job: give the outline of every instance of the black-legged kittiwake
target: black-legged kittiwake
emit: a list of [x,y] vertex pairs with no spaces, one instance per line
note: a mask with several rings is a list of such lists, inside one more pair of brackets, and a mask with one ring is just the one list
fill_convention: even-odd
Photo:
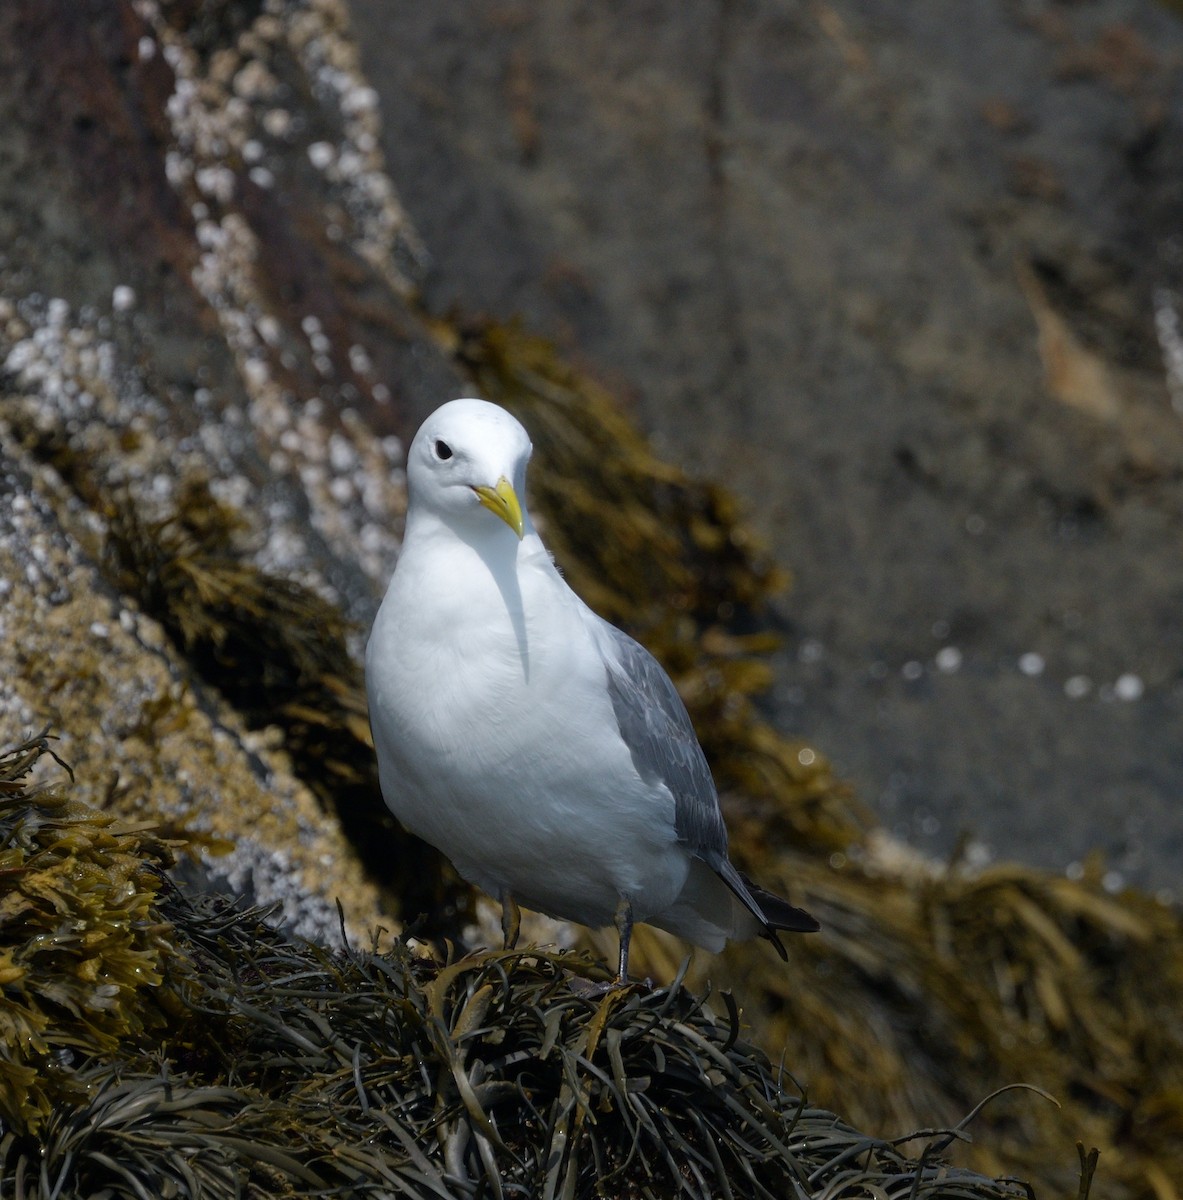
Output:
[[462,398],[443,405],[424,422],[410,446],[407,467],[409,502],[403,548],[368,642],[365,673],[383,796],[401,824],[445,853],[462,876],[503,902],[507,940],[516,934],[516,904],[597,928],[614,922],[620,934],[619,983],[627,980],[629,941],[634,922],[650,923],[716,952],[731,938],[765,934],[785,956],[775,932],[817,930],[814,918],[745,880],[728,859],[728,839],[712,778],[686,710],[669,676],[640,644],[593,613],[567,585],[542,543],[523,504],[531,442],[523,426],[505,410],[482,400]]

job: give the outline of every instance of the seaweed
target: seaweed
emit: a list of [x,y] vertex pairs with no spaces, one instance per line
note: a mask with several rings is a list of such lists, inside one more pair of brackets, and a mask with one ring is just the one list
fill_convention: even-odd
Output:
[[156,910],[156,897],[163,883],[159,871],[173,862],[172,849],[146,824],[131,824],[71,802],[67,787],[33,785],[28,780],[39,758],[55,755],[45,731],[0,754],[0,1123],[35,1132],[59,1106],[85,1094],[68,1064],[78,1056],[107,1058],[142,1040],[167,1018],[154,1001],[168,969],[169,929]]
[[[76,1195],[221,1197],[316,1196],[761,1197],[1016,1200],[1030,1193],[1019,1181],[986,1177],[943,1160],[944,1151],[965,1129],[925,1130],[892,1140],[866,1135],[809,1100],[744,1037],[738,1006],[729,994],[695,995],[680,974],[665,988],[597,989],[609,972],[587,953],[526,950],[423,957],[403,941],[383,953],[351,947],[339,952],[291,940],[259,909],[244,909],[212,896],[187,897],[162,879],[165,849],[98,812],[69,808],[68,789],[27,788],[21,780],[49,747],[42,736],[0,756],[6,803],[5,846],[59,843],[63,808],[69,809],[73,860],[82,863],[124,855],[123,888],[86,893],[93,903],[71,921],[71,936],[84,940],[135,911],[134,929],[152,955],[138,964],[138,981],[95,1012],[92,998],[56,1010],[41,1036],[72,1053],[56,1066],[52,1105],[28,1104],[0,1113],[0,1197],[39,1200]],[[46,942],[43,921],[7,900],[48,889],[60,876],[59,860],[40,856],[0,881],[5,945],[21,962]],[[43,1068],[43,1048],[28,1042],[7,1044],[9,1070]],[[146,1001],[157,1015],[151,1027],[130,1028]],[[105,1013],[119,1031],[91,1028]],[[65,1040],[79,1020],[85,1035]],[[133,869],[140,845],[149,857]]]

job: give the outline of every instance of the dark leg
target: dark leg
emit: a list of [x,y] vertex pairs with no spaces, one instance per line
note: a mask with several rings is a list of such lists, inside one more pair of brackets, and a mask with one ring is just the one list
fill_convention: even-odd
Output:
[[503,935],[504,948],[509,951],[515,948],[519,937],[521,913],[518,905],[509,891],[504,891],[501,896],[502,910],[501,924]]
[[616,982],[616,986],[625,986],[628,982],[628,968],[629,952],[633,923],[632,903],[625,897],[621,898],[616,910],[615,922],[619,937],[619,967]]

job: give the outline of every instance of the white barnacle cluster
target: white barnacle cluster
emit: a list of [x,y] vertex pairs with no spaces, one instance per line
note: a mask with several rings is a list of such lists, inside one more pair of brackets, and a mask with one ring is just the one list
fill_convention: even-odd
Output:
[[309,160],[337,190],[339,202],[352,229],[351,243],[396,293],[408,294],[411,285],[397,264],[408,259],[415,263],[423,259],[423,247],[408,219],[389,176],[381,146],[381,124],[378,93],[364,78],[356,44],[348,34],[347,7],[339,0],[312,0],[295,8],[289,19],[289,41],[312,85],[314,95],[333,116],[341,132],[337,142],[315,141],[308,148]]
[[[295,935],[323,945],[338,946],[342,944],[341,917],[334,903],[323,894],[309,887],[291,853],[282,848],[248,836],[239,838],[231,850],[213,864],[233,894],[250,897],[253,902],[265,907],[278,906],[278,912],[271,919]],[[352,940],[365,935],[370,931],[347,926],[346,932]]]
[[1174,289],[1159,286],[1153,293],[1155,327],[1163,362],[1166,381],[1173,407],[1177,413],[1183,415],[1183,333],[1181,329],[1179,311],[1179,297]]
[[[162,506],[168,501],[187,453],[176,444],[175,433],[166,433],[167,407],[145,387],[139,372],[123,364],[111,333],[112,317],[87,308],[76,312],[64,298],[46,298],[35,292],[16,301],[0,297],[0,362],[11,384],[10,412],[27,428],[41,438],[68,439],[73,456],[102,470],[104,487],[134,489],[152,517],[151,505]],[[112,297],[112,311],[118,311],[118,295]]]
[[0,642],[7,638],[19,636],[22,620],[19,610],[21,605],[31,605],[37,622],[43,622],[52,608],[70,598],[72,591],[68,572],[60,569],[63,556],[63,536],[48,516],[45,497],[35,492],[21,491],[21,482],[0,477],[0,481],[8,485],[13,494],[0,513]]
[[[374,377],[370,355],[363,346],[335,346],[316,313],[307,313],[296,323],[273,306],[259,273],[260,244],[238,197],[240,162],[255,185],[270,188],[280,170],[280,156],[290,156],[307,137],[308,115],[285,107],[287,89],[278,76],[295,68],[305,73],[307,90],[323,106],[324,125],[341,130],[335,142],[313,141],[304,150],[329,183],[325,228],[345,222],[339,231],[397,292],[405,295],[409,284],[393,264],[396,242],[416,242],[384,168],[375,95],[361,76],[344,9],[336,0],[307,0],[283,6],[271,0],[233,43],[204,58],[163,17],[157,0],[141,0],[137,8],[159,40],[176,82],[167,107],[173,141],[166,174],[190,211],[199,253],[193,283],[215,314],[248,398],[246,420],[273,475],[296,475],[307,498],[312,527],[331,544],[351,554],[371,577],[380,580],[398,549],[396,532],[405,504],[401,447],[389,439],[375,439],[348,403],[358,384],[379,404],[390,398],[387,388]],[[282,514],[272,514],[272,535],[262,555],[268,567],[293,568],[305,547]],[[316,395],[300,398],[290,384],[298,354],[306,356],[321,384]],[[337,385],[338,363],[347,365],[355,383]]]

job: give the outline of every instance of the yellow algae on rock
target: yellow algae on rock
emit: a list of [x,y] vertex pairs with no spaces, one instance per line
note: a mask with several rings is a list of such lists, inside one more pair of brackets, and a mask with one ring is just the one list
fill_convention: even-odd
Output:
[[196,678],[158,622],[116,591],[57,516],[63,506],[50,503],[35,463],[6,455],[0,466],[10,487],[21,481],[15,502],[0,509],[0,578],[5,596],[0,616],[0,696],[8,730],[29,733],[48,724],[59,734],[58,753],[74,767],[76,799],[119,815],[157,821],[174,836],[191,838],[209,876],[225,889],[263,903],[280,905],[284,922],[307,936],[330,940],[339,936],[338,899],[349,913],[349,927],[359,933],[391,920],[335,820],[295,774],[288,758],[264,733],[248,731],[237,712]]

